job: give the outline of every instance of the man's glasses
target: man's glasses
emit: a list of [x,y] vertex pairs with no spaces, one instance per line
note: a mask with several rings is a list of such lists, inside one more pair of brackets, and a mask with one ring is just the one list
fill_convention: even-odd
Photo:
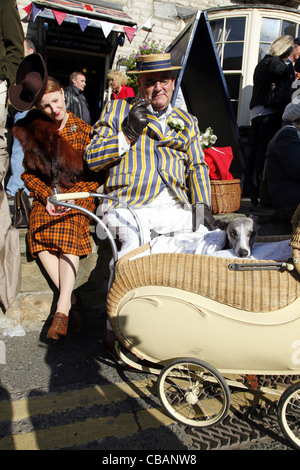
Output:
[[162,86],[167,86],[170,82],[173,79],[169,78],[162,78],[160,79],[149,79],[145,81],[145,85],[147,88],[154,87],[158,81],[161,85]]

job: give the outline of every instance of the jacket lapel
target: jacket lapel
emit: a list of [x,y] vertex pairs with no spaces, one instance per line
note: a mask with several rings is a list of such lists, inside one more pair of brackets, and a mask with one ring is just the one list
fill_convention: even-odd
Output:
[[149,121],[148,123],[148,127],[152,129],[159,138],[160,140],[164,138],[164,137],[160,123],[158,118],[153,115],[149,113],[147,115]]
[[166,130],[165,134],[166,136],[171,134],[172,135],[176,135],[179,131],[176,130],[171,128],[169,124],[169,122],[173,119],[179,119],[184,122],[185,128],[187,128],[188,129],[190,125],[190,122],[174,108],[173,107],[171,115],[168,118],[166,124]]

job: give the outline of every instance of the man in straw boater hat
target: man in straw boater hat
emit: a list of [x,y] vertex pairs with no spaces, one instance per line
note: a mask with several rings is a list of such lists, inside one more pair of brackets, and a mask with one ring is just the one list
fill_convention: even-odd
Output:
[[[171,57],[169,53],[140,56],[137,60],[137,69],[129,72],[137,75],[139,91],[137,97],[110,101],[105,107],[98,122],[94,126],[94,135],[85,152],[85,158],[91,170],[98,171],[106,169],[107,175],[104,192],[131,206],[136,212],[142,225],[145,244],[150,241],[152,233],[168,235],[179,233],[196,231],[205,222],[210,223],[214,221],[210,211],[211,202],[209,172],[200,143],[200,133],[196,118],[182,109],[170,106],[175,86],[175,71],[182,67],[171,65]],[[114,235],[118,235],[121,246],[119,257],[139,246],[139,235],[135,221],[130,211],[125,207],[111,200],[105,200],[98,208],[98,213]],[[104,340],[105,347],[112,352],[113,336],[108,330]]]

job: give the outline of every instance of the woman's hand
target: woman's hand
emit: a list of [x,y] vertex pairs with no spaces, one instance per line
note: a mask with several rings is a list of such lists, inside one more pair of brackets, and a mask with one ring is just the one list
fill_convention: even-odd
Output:
[[[60,216],[71,210],[71,208],[60,206],[55,205],[50,202],[48,197],[46,205],[46,211],[52,216]],[[73,204],[74,204],[74,201],[72,200],[67,200],[66,202]]]

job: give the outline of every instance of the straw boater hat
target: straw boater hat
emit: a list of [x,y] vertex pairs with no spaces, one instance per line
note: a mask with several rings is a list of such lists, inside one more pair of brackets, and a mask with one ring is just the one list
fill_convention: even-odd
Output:
[[16,77],[16,84],[9,87],[9,97],[12,104],[18,111],[23,111],[28,110],[34,106],[42,97],[46,91],[48,76],[46,65],[41,55],[36,52],[25,57],[21,62],[17,70]]
[[164,71],[173,70],[177,70],[183,68],[180,66],[172,66],[170,53],[161,53],[157,54],[143,55],[137,58],[136,67],[138,69],[127,71],[127,74],[140,74],[144,73]]

